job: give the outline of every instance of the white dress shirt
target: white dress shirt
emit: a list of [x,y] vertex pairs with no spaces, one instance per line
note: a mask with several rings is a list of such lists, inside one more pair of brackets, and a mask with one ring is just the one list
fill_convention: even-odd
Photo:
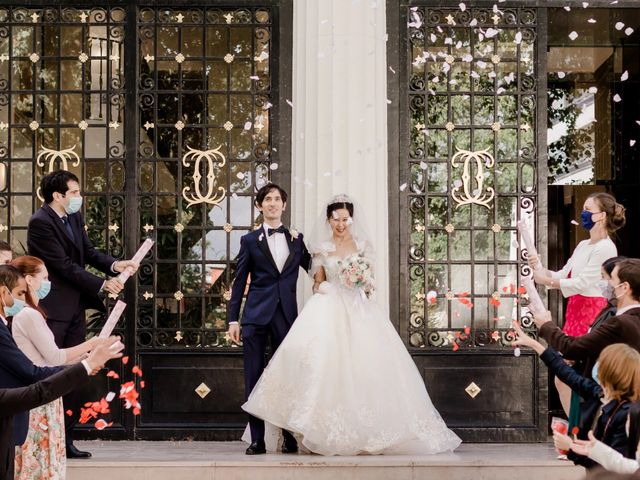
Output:
[[621,315],[632,309],[640,307],[640,304],[635,303],[637,304],[632,304],[625,307],[621,308],[616,311],[616,316]]
[[[286,236],[282,233],[275,233],[271,235],[268,234],[268,229],[271,228],[267,224],[263,224],[263,228],[265,233],[269,249],[279,271],[281,272],[285,264],[290,252]],[[277,228],[283,224],[280,224]]]

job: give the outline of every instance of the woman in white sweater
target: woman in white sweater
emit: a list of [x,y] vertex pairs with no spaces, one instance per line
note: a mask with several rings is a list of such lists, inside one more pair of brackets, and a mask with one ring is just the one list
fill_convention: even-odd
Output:
[[[12,319],[12,334],[18,346],[36,366],[55,366],[76,363],[99,342],[97,336],[73,348],[61,349],[56,345],[53,334],[47,325],[44,312],[37,303],[49,293],[51,286],[46,267],[40,259],[30,256],[21,256],[10,263],[19,270],[25,278],[28,288],[26,298],[27,306]],[[66,460],[64,426],[64,416],[62,398],[58,399],[50,403],[32,410],[30,414],[30,424],[26,442],[21,446],[16,448],[15,465],[15,480],[45,479],[50,480],[64,479],[66,475]]]

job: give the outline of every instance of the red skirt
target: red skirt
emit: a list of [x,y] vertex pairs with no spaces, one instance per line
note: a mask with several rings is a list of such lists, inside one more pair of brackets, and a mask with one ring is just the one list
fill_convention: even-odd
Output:
[[587,333],[591,325],[597,317],[600,312],[607,304],[606,298],[602,297],[587,297],[577,294],[570,297],[569,298],[565,316],[565,322],[563,330],[567,335],[578,337]]

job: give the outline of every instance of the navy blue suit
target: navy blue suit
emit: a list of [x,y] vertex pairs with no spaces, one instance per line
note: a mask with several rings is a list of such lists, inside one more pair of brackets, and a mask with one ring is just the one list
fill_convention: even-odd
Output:
[[[269,249],[265,228],[260,228],[243,236],[237,260],[236,276],[233,285],[229,309],[229,322],[238,321],[245,287],[249,274],[251,280],[242,315],[242,330],[245,383],[245,396],[248,397],[264,370],[267,341],[270,335],[272,352],[276,350],[288,332],[297,315],[296,285],[300,266],[308,271],[311,263],[311,257],[305,246],[302,235],[294,239],[288,231],[284,233],[290,253],[280,273]],[[250,425],[252,441],[262,441],[264,437],[264,422],[250,415]]]
[[[104,311],[104,305],[99,295],[104,279],[84,270],[87,264],[107,274],[113,274],[111,267],[116,259],[99,251],[93,246],[86,233],[82,215],[78,213],[68,215],[68,219],[73,235],[71,236],[61,218],[49,205],[45,204],[33,214],[28,224],[27,239],[28,253],[44,261],[52,284],[51,291],[40,303],[47,315],[47,322],[54,335],[56,343],[60,348],[69,348],[83,343],[86,339],[86,326],[85,309],[89,308]],[[79,416],[80,402],[75,391],[64,397],[64,408],[73,412],[73,416],[65,416],[65,425],[68,445],[72,444],[71,434]]]
[[[61,370],[61,367],[36,367],[24,354],[17,346],[8,328],[0,318],[0,389],[9,388],[26,387],[46,378],[55,373]],[[29,423],[29,412],[27,411],[14,415],[13,441],[14,445],[22,445],[26,439]]]

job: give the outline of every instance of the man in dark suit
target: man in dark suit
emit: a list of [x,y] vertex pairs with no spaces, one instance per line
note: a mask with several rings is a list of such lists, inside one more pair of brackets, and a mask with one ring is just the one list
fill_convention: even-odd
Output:
[[[249,275],[250,285],[242,316],[242,335],[244,359],[245,393],[247,399],[265,368],[265,357],[267,341],[270,335],[272,352],[276,350],[288,332],[297,315],[296,285],[300,266],[308,271],[312,259],[304,244],[302,235],[283,226],[281,220],[282,214],[286,207],[287,192],[273,183],[260,188],[256,196],[256,205],[263,215],[264,223],[260,228],[243,236],[237,260],[237,268],[229,308],[229,337],[237,344],[240,340],[240,329],[238,322],[242,300]],[[249,455],[266,453],[264,438],[264,421],[250,415],[249,422],[252,442],[245,452]],[[282,453],[297,453],[297,445],[294,436],[283,430],[284,440]]]
[[[88,238],[81,213],[82,200],[78,178],[71,172],[60,170],[46,175],[41,181],[41,190],[45,203],[31,218],[28,225],[27,240],[29,254],[43,259],[53,286],[50,294],[39,303],[47,314],[47,322],[55,337],[56,343],[60,348],[70,348],[86,341],[86,326],[85,309],[90,308],[104,311],[104,304],[98,295],[102,292],[118,295],[124,285],[116,278],[104,279],[86,271],[84,266],[87,264],[108,275],[114,275],[127,269],[136,270],[138,266],[130,261],[118,261],[112,257],[96,250]],[[72,433],[78,418],[80,401],[75,391],[64,397],[64,409],[73,411],[74,415],[65,417],[67,456],[71,458],[89,458],[91,453],[81,452],[74,447]]]
[[[11,388],[28,386],[49,376],[59,371],[61,367],[50,368],[42,367],[36,367],[23,353],[16,344],[9,330],[6,317],[16,315],[24,304],[27,287],[26,281],[15,267],[8,265],[0,265],[0,388]],[[13,436],[14,445],[22,445],[26,439],[29,423],[29,416],[28,411],[15,416],[15,426]]]
[[609,345],[616,343],[625,343],[640,351],[640,259],[626,259],[619,262],[612,271],[611,279],[614,295],[617,299],[617,310],[615,316],[608,318],[596,329],[580,337],[572,337],[567,335],[555,324],[551,320],[551,316],[548,311],[544,316],[533,318],[539,329],[539,335],[552,347],[561,353],[566,360],[582,360],[585,364],[585,369],[591,370],[602,350]]
[[99,371],[109,359],[120,358],[122,354],[109,348],[118,341],[117,337],[111,337],[92,351],[87,359],[77,364],[67,368],[45,379],[26,387],[16,388],[0,388],[0,479],[12,480],[14,476],[14,466],[15,448],[12,438],[14,415],[26,413],[31,409],[50,402],[74,389],[78,388],[91,375]]

